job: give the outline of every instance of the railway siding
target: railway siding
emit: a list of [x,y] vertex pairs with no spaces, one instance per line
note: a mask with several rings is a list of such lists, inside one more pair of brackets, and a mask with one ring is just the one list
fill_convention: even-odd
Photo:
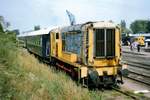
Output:
[[130,78],[131,79],[147,85],[150,85],[150,63],[149,61],[150,57],[150,53],[145,52],[142,50],[141,52],[131,51],[130,51],[129,47],[123,47],[123,52],[124,50],[123,55],[123,60],[127,62],[125,63],[127,63],[129,72],[130,72],[128,78]]

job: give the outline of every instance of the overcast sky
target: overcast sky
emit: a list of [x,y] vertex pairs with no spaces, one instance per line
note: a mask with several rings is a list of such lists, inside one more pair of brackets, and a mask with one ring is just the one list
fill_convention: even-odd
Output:
[[124,19],[129,27],[130,23],[136,19],[150,19],[150,0],[0,0],[0,15],[4,16],[5,19],[11,23],[11,28],[14,29],[19,29],[22,31],[32,30],[35,25],[40,25],[42,28],[47,27],[56,26],[69,25],[69,21],[68,17],[66,13],[66,9],[73,13],[75,16],[77,24],[78,23],[83,23],[89,21],[113,20],[115,22],[120,24],[120,20]]

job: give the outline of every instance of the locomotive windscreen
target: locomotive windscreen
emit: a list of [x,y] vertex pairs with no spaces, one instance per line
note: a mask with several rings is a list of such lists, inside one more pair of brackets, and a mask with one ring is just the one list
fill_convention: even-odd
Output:
[[115,56],[115,29],[95,29],[95,57],[111,57]]

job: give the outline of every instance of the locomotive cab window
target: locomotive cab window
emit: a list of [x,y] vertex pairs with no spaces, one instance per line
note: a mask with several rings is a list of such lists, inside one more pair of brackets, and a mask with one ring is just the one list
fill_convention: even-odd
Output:
[[64,52],[68,52],[73,53],[80,55],[81,51],[80,53],[81,49],[81,40],[82,42],[81,36],[81,32],[79,32],[73,31],[75,32],[71,32],[63,33],[61,34],[62,38],[62,49]]

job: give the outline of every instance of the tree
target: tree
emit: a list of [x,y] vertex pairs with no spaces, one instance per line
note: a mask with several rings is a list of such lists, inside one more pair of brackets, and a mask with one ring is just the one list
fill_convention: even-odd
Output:
[[147,29],[149,33],[150,31],[150,21],[148,21],[147,25]]
[[3,16],[0,16],[0,32],[3,32]]
[[129,35],[127,34],[131,33],[131,29],[130,31],[126,26],[126,24],[125,20],[121,20],[121,24],[120,22],[121,28],[121,33],[124,34]]
[[3,28],[0,22],[0,32],[3,32]]
[[9,30],[8,29],[10,25],[10,23],[5,20],[3,16],[0,16],[0,22],[2,29],[3,27],[3,31]]
[[141,32],[147,33],[150,32],[149,25],[148,25],[150,22],[149,20],[136,20],[130,24],[130,27],[133,33],[135,34]]
[[126,24],[125,20],[121,20],[121,24],[120,22],[121,26],[121,32],[124,33],[125,33],[126,28]]

